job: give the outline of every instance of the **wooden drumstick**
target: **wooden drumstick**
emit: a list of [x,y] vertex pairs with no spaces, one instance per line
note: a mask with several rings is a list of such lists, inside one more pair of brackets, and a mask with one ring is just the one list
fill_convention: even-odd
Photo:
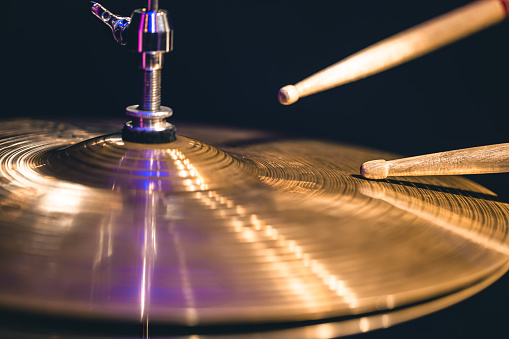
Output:
[[399,159],[390,161],[380,160],[368,161],[361,166],[361,175],[369,179],[384,179],[390,176],[416,176],[439,175],[453,175],[472,174],[495,173],[509,172],[509,143],[484,146],[451,151],[431,154]]
[[467,5],[402,32],[375,44],[325,69],[294,85],[289,85],[280,89],[278,96],[280,102],[285,105],[289,105],[295,102],[300,98],[370,76],[411,60],[486,28],[505,19],[509,12],[509,0],[480,0]]

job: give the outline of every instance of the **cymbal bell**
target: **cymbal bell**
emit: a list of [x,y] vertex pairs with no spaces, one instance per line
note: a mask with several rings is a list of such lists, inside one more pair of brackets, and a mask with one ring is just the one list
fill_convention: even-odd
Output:
[[260,131],[244,135],[240,131],[217,128],[213,133],[196,126],[182,127],[182,133],[196,138],[180,136],[174,143],[147,146],[123,141],[118,134],[100,135],[65,124],[25,120],[3,123],[0,132],[0,210],[0,256],[0,302],[1,308],[87,320],[151,324],[205,331],[208,326],[227,328],[241,324],[262,325],[294,323],[297,328],[313,320],[308,338],[320,338],[318,325],[334,321],[333,333],[350,334],[387,326],[425,314],[468,297],[495,280],[508,269],[507,224],[508,206],[492,192],[462,177],[436,177],[378,181],[366,180],[357,175],[360,164],[372,158],[394,158],[394,154],[320,141],[275,139]]

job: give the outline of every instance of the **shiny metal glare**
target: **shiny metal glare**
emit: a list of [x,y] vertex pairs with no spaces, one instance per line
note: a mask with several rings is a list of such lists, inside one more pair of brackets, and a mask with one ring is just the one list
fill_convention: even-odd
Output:
[[[490,191],[466,179],[457,177],[406,178],[388,181],[371,181],[357,177],[358,166],[368,159],[384,157],[390,159],[393,155],[355,147],[310,140],[273,141],[267,133],[220,129],[212,132],[206,128],[181,126],[182,134],[198,136],[199,140],[182,136],[170,144],[144,145],[122,141],[119,135],[97,135],[65,125],[34,121],[15,121],[2,124],[0,135],[0,256],[0,306],[81,318],[135,322],[143,321],[182,326],[261,324],[334,318],[336,322],[307,328],[310,339],[369,331],[422,315],[465,298],[486,286],[508,269],[507,220],[509,206]],[[293,338],[291,329],[274,336],[280,338]]]

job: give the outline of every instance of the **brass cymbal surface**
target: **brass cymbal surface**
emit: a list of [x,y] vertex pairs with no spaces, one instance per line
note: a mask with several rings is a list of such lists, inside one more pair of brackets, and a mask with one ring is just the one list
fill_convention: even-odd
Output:
[[[119,134],[101,135],[64,124],[26,120],[6,122],[0,128],[0,256],[0,304],[2,308],[81,319],[150,323],[191,328],[331,320],[354,324],[339,334],[362,332],[418,316],[468,297],[507,271],[509,248],[507,239],[509,206],[489,190],[462,177],[435,177],[372,181],[357,176],[360,164],[368,160],[395,156],[374,150],[322,141],[278,138],[264,132],[184,127],[176,142],[150,146],[122,141]],[[454,300],[426,309],[440,299]],[[308,338],[320,337],[315,327]]]

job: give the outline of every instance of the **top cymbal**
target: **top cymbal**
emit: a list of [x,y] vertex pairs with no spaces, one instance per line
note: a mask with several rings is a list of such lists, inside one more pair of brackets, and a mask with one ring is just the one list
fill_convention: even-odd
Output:
[[326,319],[358,323],[343,334],[365,331],[430,312],[432,308],[414,308],[459,294],[455,302],[469,296],[508,270],[507,224],[508,206],[488,190],[462,177],[437,177],[371,181],[356,176],[363,161],[392,155],[350,146],[307,140],[275,140],[258,131],[244,137],[230,130],[216,130],[214,134],[193,126],[183,132],[198,139],[180,136],[175,143],[151,146],[123,142],[117,134],[100,136],[66,125],[33,121],[4,122],[0,135],[1,186],[0,191],[0,256],[0,304],[5,308],[84,319],[138,322],[197,328],[210,325],[268,324]]

